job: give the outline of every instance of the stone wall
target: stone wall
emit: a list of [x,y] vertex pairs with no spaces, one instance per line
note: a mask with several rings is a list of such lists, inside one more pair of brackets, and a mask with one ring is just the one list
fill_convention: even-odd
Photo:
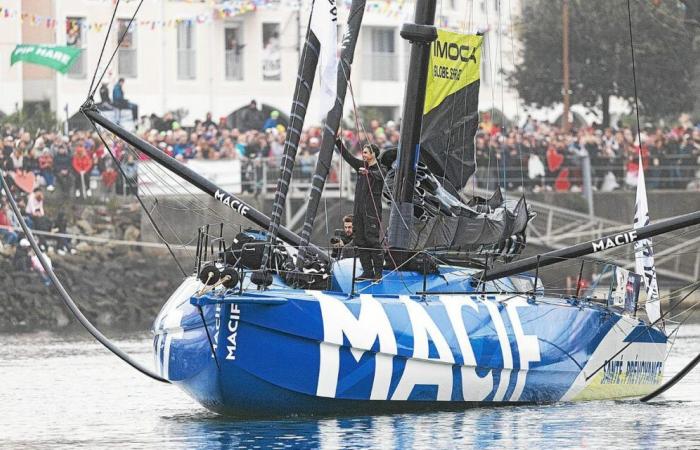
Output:
[[[53,256],[52,260],[56,275],[87,318],[100,329],[129,330],[148,330],[158,311],[183,278],[168,254],[156,254],[130,250],[125,247],[92,247],[75,255]],[[45,286],[37,272],[18,272],[13,266],[11,257],[0,255],[0,284],[3,294],[0,303],[0,332],[21,331],[33,332],[44,330],[70,329],[79,326],[53,286]]]

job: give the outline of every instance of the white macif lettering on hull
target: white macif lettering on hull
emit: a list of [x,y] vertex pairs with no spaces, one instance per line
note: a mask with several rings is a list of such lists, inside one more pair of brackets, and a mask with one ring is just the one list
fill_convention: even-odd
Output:
[[441,296],[440,300],[443,304],[446,310],[459,345],[463,360],[463,366],[461,367],[462,385],[462,393],[464,401],[481,401],[485,399],[493,389],[493,377],[490,370],[484,377],[480,377],[476,372],[477,362],[467,333],[462,314],[463,307],[468,306],[478,313],[478,305],[470,298],[466,296]]
[[500,314],[497,304],[491,301],[484,301],[483,303],[487,308],[489,312],[496,331],[498,336],[503,358],[503,368],[501,372],[499,384],[498,388],[494,396],[494,401],[502,401],[506,393],[508,387],[510,376],[513,366],[512,354],[509,341],[503,320]]
[[237,333],[240,317],[240,311],[236,304],[231,304],[230,310],[230,314],[228,323],[227,328],[228,333],[226,350],[227,348],[226,360],[236,360],[235,354],[237,347]]
[[527,306],[526,300],[521,297],[517,297],[509,300],[506,308],[515,336],[518,348],[520,367],[518,374],[515,388],[510,398],[510,401],[518,401],[523,391],[530,363],[540,361],[540,353],[539,342],[537,336],[531,335],[525,335],[520,320],[516,307],[523,307]]
[[[451,398],[453,382],[452,368],[454,360],[450,347],[442,334],[423,306],[406,296],[401,296],[401,301],[406,307],[412,327],[414,340],[413,357],[407,360],[402,376],[397,387],[392,396],[392,400],[407,400],[416,385],[438,385],[437,401],[449,401]],[[438,358],[429,358],[429,339],[433,341],[438,354]]]
[[375,356],[375,371],[370,400],[387,400],[392,374],[392,360],[397,351],[396,340],[390,323],[382,305],[370,295],[360,295],[361,310],[357,319],[341,300],[317,292],[309,292],[317,298],[321,309],[324,331],[324,340],[320,345],[320,357],[317,396],[335,397],[336,393],[340,366],[339,351],[345,335],[350,345],[354,357],[358,362],[366,350],[371,350],[375,341],[379,340],[379,351]]

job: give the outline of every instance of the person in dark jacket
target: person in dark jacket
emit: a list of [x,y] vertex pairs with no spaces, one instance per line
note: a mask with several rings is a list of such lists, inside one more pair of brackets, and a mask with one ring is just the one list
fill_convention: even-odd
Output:
[[377,159],[379,152],[378,146],[371,144],[365,145],[362,150],[362,159],[354,158],[344,146],[341,140],[337,140],[336,144],[343,158],[358,174],[355,191],[353,219],[354,242],[358,249],[357,254],[364,271],[358,279],[371,279],[378,280],[382,278],[383,260],[383,253],[380,246],[380,222],[382,215],[382,194],[384,182]]
[[53,162],[53,166],[56,184],[59,188],[59,190],[64,196],[71,192],[73,185],[73,178],[71,175],[72,161],[72,157],[69,153],[66,143],[61,143],[58,147]]

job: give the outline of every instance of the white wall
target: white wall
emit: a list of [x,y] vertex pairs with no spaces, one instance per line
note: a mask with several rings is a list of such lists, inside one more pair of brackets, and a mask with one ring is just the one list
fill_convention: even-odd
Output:
[[[10,64],[10,56],[15,47],[21,40],[21,24],[19,20],[0,17],[0,111],[9,114],[15,111],[15,107],[22,107],[22,63],[18,63],[11,67]],[[21,10],[21,4],[20,0],[3,0],[3,7],[7,8],[12,11],[17,11]]]
[[[297,43],[297,12],[290,7],[265,8],[233,18],[208,20],[206,24],[195,25],[196,65],[196,80],[179,80],[177,74],[177,27],[157,25],[153,30],[141,22],[171,23],[177,19],[199,16],[211,18],[214,10],[208,2],[153,0],[144,2],[137,19],[136,42],[138,65],[138,77],[126,79],[125,91],[128,99],[139,104],[140,114],[161,113],[183,107],[190,112],[183,122],[190,123],[210,110],[216,120],[247,104],[252,99],[275,106],[286,113],[290,109],[298,62]],[[364,27],[380,26],[394,28],[397,54],[398,81],[373,81],[363,78],[363,54],[367,52],[367,41],[361,37],[358,43],[352,77],[357,106],[387,106],[399,109],[403,103],[408,46],[399,35],[401,24],[413,17],[412,2],[407,2],[398,14],[388,14],[384,11],[370,10],[365,13]],[[494,2],[510,5],[512,14],[501,11],[501,30],[510,30],[509,24],[504,22],[517,14],[517,0],[486,0],[456,1],[444,0],[437,13],[442,17],[438,22],[464,31],[491,26],[491,33],[497,35],[498,28],[493,26],[498,16]],[[76,112],[85,99],[106,30],[86,30],[87,69],[83,79],[58,74],[55,84],[56,92],[52,102],[61,112],[66,104],[70,114]],[[499,60],[487,62],[492,75],[490,84],[482,83],[481,106],[486,110],[491,104],[500,109],[505,104],[506,114],[515,115],[514,96],[507,86],[502,86],[503,77],[497,74],[502,65],[505,70],[514,63],[512,55],[507,54],[513,46],[509,35],[490,39],[493,55],[499,55]],[[262,28],[265,22],[279,23],[282,60],[282,79],[278,81],[263,81],[261,68]],[[110,21],[113,3],[100,0],[62,0],[55,2],[55,16],[62,25],[66,17],[85,17],[89,23]],[[224,30],[229,23],[240,23],[243,28],[244,79],[240,81],[225,80]],[[129,18],[139,2],[121,2],[117,18]],[[308,123],[320,123],[318,102],[312,99],[307,116]],[[310,0],[304,0],[301,15],[302,39],[307,25]],[[112,86],[118,77],[116,60],[111,66],[105,78]],[[66,41],[64,26],[56,26],[56,43],[63,45]],[[117,39],[114,29],[107,50],[107,56],[114,49]],[[0,104],[14,104],[16,98],[2,94]],[[341,9],[339,23],[345,23],[348,12]],[[0,37],[10,33],[4,25],[0,30]],[[348,92],[346,111],[353,106]],[[7,64],[8,56],[0,64]]]

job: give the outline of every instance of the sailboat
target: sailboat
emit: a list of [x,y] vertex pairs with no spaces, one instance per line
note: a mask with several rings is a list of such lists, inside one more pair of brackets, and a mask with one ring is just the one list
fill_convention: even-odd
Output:
[[625,271],[615,278],[623,297],[601,303],[584,295],[550,295],[538,276],[540,268],[629,244],[700,223],[699,212],[642,226],[554,252],[517,260],[524,246],[527,224],[535,217],[524,199],[508,200],[499,190],[490,198],[465,200],[459,192],[474,171],[473,139],[478,121],[478,94],[482,36],[448,32],[434,27],[436,0],[416,0],[415,22],[405,24],[400,34],[411,43],[410,69],[406,89],[399,150],[380,156],[387,180],[386,198],[392,208],[382,280],[356,280],[361,268],[356,258],[334,260],[322,249],[309,242],[316,210],[330,165],[365,2],[353,0],[336,72],[335,99],[330,104],[304,228],[301,236],[279,225],[317,65],[327,68],[327,42],[319,34],[335,25],[336,16],[321,6],[313,8],[302,57],[273,213],[269,217],[105,118],[89,101],[82,109],[87,118],[258,226],[225,243],[223,237],[200,230],[195,268],[167,301],[153,323],[155,378],[173,383],[206,408],[225,415],[259,415],[364,413],[621,398],[647,395],[660,386],[669,345],[660,315],[636,316],[640,279]]

